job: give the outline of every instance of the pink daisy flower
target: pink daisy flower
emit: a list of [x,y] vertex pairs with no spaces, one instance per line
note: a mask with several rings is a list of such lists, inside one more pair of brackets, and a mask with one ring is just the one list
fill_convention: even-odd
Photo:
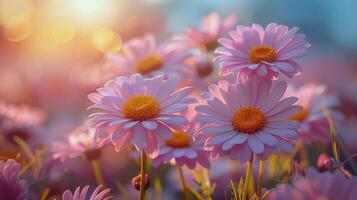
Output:
[[259,159],[265,159],[270,153],[289,152],[293,150],[292,142],[298,138],[297,132],[299,127],[298,123],[287,119],[288,117],[301,111],[300,107],[293,104],[297,101],[297,97],[291,97],[281,100],[281,99],[288,85],[284,82],[280,81],[275,84],[269,79],[263,79],[254,78],[243,80],[237,80],[236,83],[230,84],[226,81],[220,81],[218,85],[212,84],[209,88],[209,93],[204,93],[205,102],[200,105],[196,106],[196,111],[199,112],[198,120],[204,124],[199,133],[207,136],[206,146],[206,150],[212,151],[212,157],[221,157],[224,153],[228,153],[232,159],[238,159],[243,161],[247,161],[252,157],[253,153],[257,155]]
[[296,34],[299,29],[295,26],[289,30],[287,26],[271,23],[264,30],[260,25],[254,24],[250,27],[244,26],[237,26],[236,31],[230,31],[230,38],[224,38],[217,40],[224,46],[219,48],[214,52],[219,55],[214,59],[220,64],[222,74],[228,71],[238,71],[243,73],[254,74],[258,75],[260,77],[277,77],[279,73],[282,73],[289,77],[291,77],[301,72],[301,67],[295,60],[305,55],[310,44],[305,41],[305,36],[301,34]]
[[307,143],[317,141],[321,142],[325,144],[329,141],[330,135],[329,124],[326,115],[325,109],[328,109],[334,122],[338,124],[343,119],[343,115],[336,108],[340,105],[337,97],[330,95],[326,94],[326,88],[321,85],[308,84],[298,88],[289,87],[287,91],[286,96],[296,95],[299,99],[297,102],[298,105],[302,106],[302,111],[290,117],[290,119],[294,120],[300,123],[301,127],[299,130],[299,135],[301,139]]
[[[62,196],[62,200],[83,200],[87,199],[89,185],[86,185],[81,191],[80,187],[77,187],[74,194],[72,194],[72,192],[68,190],[64,192]],[[111,196],[107,196],[110,194],[110,189],[106,189],[100,192],[100,191],[102,187],[100,184],[94,191],[90,197],[89,200],[108,200],[113,198]]]
[[89,99],[95,103],[91,108],[95,108],[102,111],[90,115],[88,121],[89,127],[94,129],[95,133],[95,140],[98,141],[109,138],[115,146],[117,151],[122,150],[126,145],[131,144],[138,150],[144,149],[154,157],[157,153],[159,148],[159,139],[169,139],[173,136],[171,129],[183,130],[189,122],[185,117],[179,114],[186,110],[188,105],[195,102],[195,98],[186,96],[191,93],[192,89],[187,87],[174,91],[180,81],[174,77],[163,78],[165,76],[156,76],[152,78],[144,78],[140,74],[136,74],[129,77],[119,77],[106,83],[105,87],[99,88],[97,93],[90,94]]
[[189,168],[192,169],[196,168],[196,163],[205,168],[210,168],[210,163],[208,159],[208,155],[204,148],[204,140],[196,139],[193,138],[194,133],[198,130],[199,124],[195,119],[196,114],[193,110],[188,112],[187,117],[191,123],[188,129],[184,130],[173,130],[173,137],[165,141],[160,147],[159,154],[153,161],[154,166],[158,166],[163,163],[172,162],[175,164],[182,166],[185,165]]
[[10,143],[14,143],[13,137],[16,136],[20,138],[28,143],[33,146],[40,143],[42,138],[38,135],[41,131],[40,127],[41,127],[45,119],[45,115],[42,110],[24,105],[15,105],[3,102],[0,102],[0,131],[2,135],[0,135],[0,140],[3,136],[6,141]]
[[186,51],[184,51],[169,47],[171,42],[167,42],[157,46],[155,39],[152,35],[147,35],[142,38],[136,38],[128,41],[124,44],[123,49],[119,54],[115,54],[111,53],[107,55],[108,68],[109,74],[113,75],[118,76],[118,75],[129,76],[135,73],[139,73],[143,75],[151,77],[155,75],[161,74],[166,75],[177,75],[181,78],[190,73],[190,68],[186,65],[185,60],[191,55]]
[[[203,90],[207,90],[208,85],[217,81],[218,79],[217,67],[212,61],[212,56],[209,54],[200,54],[198,55],[192,56],[191,58],[187,60],[187,62],[192,69],[193,71],[192,75],[187,79],[183,80],[184,84],[186,82],[194,86],[202,91]],[[191,78],[192,80],[189,79]]]
[[101,156],[101,149],[105,143],[104,139],[103,142],[97,143],[94,141],[94,131],[89,129],[87,126],[83,125],[73,130],[67,137],[67,141],[55,142],[52,149],[53,153],[52,157],[56,160],[57,159],[63,161],[77,157],[83,155],[89,160],[93,160]]
[[292,184],[282,184],[280,185],[270,193],[267,199],[270,200],[284,200],[288,199],[295,200],[335,200],[339,199],[348,200],[352,200],[356,199],[357,195],[357,177],[352,177],[351,179],[347,179],[342,173],[338,172],[332,173],[328,172],[322,173],[317,172],[315,169],[310,168],[305,178],[297,173],[292,179]]
[[178,36],[174,38],[175,42],[176,48],[190,48],[195,46],[201,49],[206,52],[207,51],[213,51],[217,48],[218,44],[217,40],[221,37],[228,33],[228,31],[234,27],[236,23],[236,16],[232,15],[222,20],[218,13],[214,12],[203,18],[200,29],[193,28],[189,28],[183,36]]
[[5,162],[1,160],[0,161],[0,199],[8,200],[26,200],[27,198],[28,191],[28,187],[25,181],[19,179],[19,174],[21,166],[14,160],[10,159]]

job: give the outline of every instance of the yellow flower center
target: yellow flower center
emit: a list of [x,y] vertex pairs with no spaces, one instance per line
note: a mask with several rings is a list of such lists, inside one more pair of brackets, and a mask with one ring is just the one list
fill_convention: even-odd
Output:
[[159,56],[157,55],[150,55],[146,57],[145,57],[137,62],[135,66],[136,71],[139,73],[144,75],[156,70],[160,69],[162,66],[162,62]]
[[204,44],[205,50],[208,51],[213,51],[219,46],[219,42],[218,44],[217,40],[214,40],[210,41]]
[[241,107],[239,111],[235,112],[232,119],[232,124],[234,128],[236,131],[245,133],[249,134],[253,134],[259,131],[265,126],[266,122],[266,120],[264,114],[258,109],[254,107]]
[[266,45],[260,45],[250,49],[249,54],[249,58],[251,62],[256,64],[261,62],[263,61],[270,62],[270,63],[275,61],[277,59],[277,55],[276,51],[273,47]]
[[180,131],[175,131],[174,129],[173,133],[173,137],[171,139],[167,140],[166,141],[166,145],[175,148],[180,148],[189,147],[190,145],[190,138],[188,134]]
[[309,110],[305,108],[303,108],[302,111],[294,115],[289,117],[290,120],[293,120],[301,122],[302,121],[309,115]]
[[126,118],[142,121],[154,118],[155,117],[159,114],[160,110],[159,104],[157,100],[153,97],[149,96],[133,96],[135,97],[131,97],[124,105],[123,108],[123,112]]
[[201,67],[197,67],[197,75],[200,77],[206,77],[210,75],[213,71],[213,67],[210,65],[206,65],[208,66]]

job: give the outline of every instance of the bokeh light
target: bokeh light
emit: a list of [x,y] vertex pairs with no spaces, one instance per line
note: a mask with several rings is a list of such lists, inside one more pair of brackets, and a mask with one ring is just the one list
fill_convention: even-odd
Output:
[[10,1],[6,0],[0,0],[0,23],[4,29],[4,34],[6,38],[10,41],[18,42],[24,40],[29,37],[32,31],[33,15],[33,6],[31,0],[14,0]]
[[98,50],[104,53],[111,52],[116,52],[120,50],[122,41],[121,40],[120,36],[116,33],[107,28],[103,27],[99,27],[93,31],[91,39],[92,45]]

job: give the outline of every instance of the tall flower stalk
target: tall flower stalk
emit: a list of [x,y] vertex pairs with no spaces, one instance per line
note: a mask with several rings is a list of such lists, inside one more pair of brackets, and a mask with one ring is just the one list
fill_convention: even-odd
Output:
[[145,190],[145,178],[144,178],[146,174],[146,169],[147,155],[145,151],[146,150],[141,150],[141,154],[140,171],[141,178],[140,181],[140,198],[138,199],[143,200],[145,199],[146,188]]
[[249,187],[251,178],[253,173],[252,174],[253,168],[253,155],[250,160],[247,163],[246,177],[245,180],[243,189],[242,198],[244,200],[248,199],[247,198],[248,189]]
[[262,194],[261,194],[263,182],[264,172],[264,164],[265,166],[264,162],[265,163],[262,159],[259,163],[259,175],[258,179],[257,192],[257,200],[261,200],[262,198]]

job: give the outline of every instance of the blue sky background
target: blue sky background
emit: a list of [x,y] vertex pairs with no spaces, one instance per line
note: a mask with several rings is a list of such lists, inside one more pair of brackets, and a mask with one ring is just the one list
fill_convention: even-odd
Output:
[[198,26],[202,17],[213,11],[218,11],[221,15],[226,16],[232,13],[236,14],[239,18],[238,23],[242,25],[248,25],[255,23],[265,25],[271,22],[275,22],[292,26],[297,26],[301,28],[301,32],[307,35],[307,39],[312,43],[312,53],[326,54],[330,56],[347,57],[353,57],[357,51],[357,1],[351,0],[270,0],[190,0],[178,0],[174,1],[170,0],[145,0],[154,10],[159,10],[160,14],[166,16],[168,30],[173,32],[182,31],[188,26]]

